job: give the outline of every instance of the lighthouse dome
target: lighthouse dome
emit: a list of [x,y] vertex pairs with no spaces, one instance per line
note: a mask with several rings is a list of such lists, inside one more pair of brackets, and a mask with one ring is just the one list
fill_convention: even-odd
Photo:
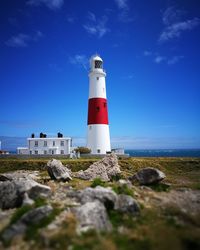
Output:
[[101,57],[98,55],[96,54],[92,56],[91,59],[92,60],[98,60],[103,61]]
[[90,59],[90,64],[91,70],[98,69],[103,69],[103,60],[102,59],[99,55],[95,54],[97,55],[93,55]]

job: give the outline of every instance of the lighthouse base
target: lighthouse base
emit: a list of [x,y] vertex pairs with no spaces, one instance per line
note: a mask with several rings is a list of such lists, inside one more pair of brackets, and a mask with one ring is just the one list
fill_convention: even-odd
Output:
[[110,125],[104,124],[91,124],[93,125],[88,125],[87,142],[87,146],[90,150],[91,148],[91,154],[106,154],[106,153],[111,151],[110,139],[109,126]]

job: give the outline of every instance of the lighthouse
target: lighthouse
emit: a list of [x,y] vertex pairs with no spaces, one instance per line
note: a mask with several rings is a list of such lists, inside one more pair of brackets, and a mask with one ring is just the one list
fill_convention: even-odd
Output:
[[91,150],[91,154],[105,154],[111,151],[110,138],[108,119],[107,97],[106,96],[106,87],[105,80],[106,74],[103,68],[103,61],[97,54],[91,57],[90,61],[89,84],[89,89],[88,112],[88,120],[87,143],[87,147]]

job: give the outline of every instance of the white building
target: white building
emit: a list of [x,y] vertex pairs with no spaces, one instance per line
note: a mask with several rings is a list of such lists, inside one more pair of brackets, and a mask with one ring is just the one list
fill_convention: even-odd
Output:
[[91,154],[105,154],[111,151],[110,136],[109,130],[108,113],[107,104],[106,89],[106,85],[105,80],[106,74],[103,68],[103,60],[97,55],[91,57],[90,61],[89,84],[89,90],[88,113],[88,120],[87,143],[87,147],[91,150]]
[[112,149],[112,153],[113,152],[118,155],[124,155],[125,154],[125,150],[122,148],[115,148],[117,149]]
[[67,137],[55,137],[49,138],[45,137],[47,138],[27,138],[27,142],[28,146],[27,148],[22,147],[18,147],[17,150],[17,154],[39,155],[66,155],[70,154],[71,144],[71,138]]

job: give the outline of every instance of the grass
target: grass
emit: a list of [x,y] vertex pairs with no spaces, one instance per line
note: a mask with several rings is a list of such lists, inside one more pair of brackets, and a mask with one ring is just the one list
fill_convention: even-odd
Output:
[[[188,187],[194,189],[200,189],[199,183],[200,173],[200,158],[167,158],[163,157],[159,158],[131,158],[118,160],[121,167],[122,173],[120,177],[125,178],[134,174],[140,169],[148,166],[157,168],[164,172],[167,176],[166,181],[170,183],[174,187]],[[11,158],[0,158],[0,173],[4,173],[9,171],[20,170],[33,170],[45,171],[45,167],[47,162],[50,158],[22,159]],[[96,161],[97,159],[68,159],[62,158],[64,159],[60,159],[64,165],[66,165],[74,172],[87,169],[90,165]]]
[[9,226],[15,223],[26,213],[30,211],[33,207],[29,205],[25,205],[21,207],[16,210],[16,211],[11,218],[10,223],[10,225]]
[[114,191],[118,194],[124,194],[128,195],[133,196],[133,194],[134,194],[132,189],[129,188],[126,184],[122,185],[120,185],[117,183],[112,186],[113,191]]
[[100,186],[105,187],[106,185],[106,183],[105,182],[100,179],[102,178],[95,178],[91,184],[90,186],[93,188],[97,187],[95,186]]
[[148,185],[148,187],[149,187],[155,191],[158,192],[164,192],[162,191],[167,192],[170,190],[170,185],[165,183],[155,183],[157,184]]

